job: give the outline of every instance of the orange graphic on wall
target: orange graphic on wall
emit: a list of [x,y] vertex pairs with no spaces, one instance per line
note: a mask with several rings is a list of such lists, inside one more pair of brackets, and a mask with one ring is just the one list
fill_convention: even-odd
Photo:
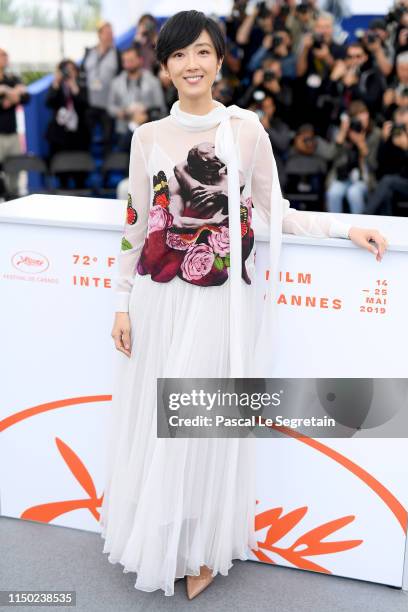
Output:
[[[305,506],[293,510],[284,515],[282,507],[269,509],[256,515],[255,522],[256,532],[268,527],[264,541],[258,541],[259,550],[252,551],[260,561],[272,564],[276,563],[265,553],[269,552],[277,554],[296,567],[303,569],[331,573],[328,569],[311,561],[305,557],[337,553],[359,546],[364,540],[343,540],[326,542],[322,540],[356,519],[353,515],[340,517],[307,531],[286,548],[277,546],[278,542],[303,520],[309,508]],[[92,477],[80,457],[65,443],[57,436],[56,441],[57,447],[68,468],[86,494],[83,498],[50,502],[30,507],[21,514],[22,519],[34,520],[47,523],[66,513],[78,509],[88,509],[98,522],[100,517],[98,510],[102,505],[103,495],[98,496]],[[373,476],[357,464],[338,452],[317,440],[284,426],[272,425],[277,431],[307,445],[326,456],[358,478],[376,494],[389,509],[406,535],[408,515],[407,511],[394,495]],[[73,405],[107,401],[112,399],[111,395],[77,397],[41,404],[13,414],[0,421],[0,432],[26,419],[45,412]]]

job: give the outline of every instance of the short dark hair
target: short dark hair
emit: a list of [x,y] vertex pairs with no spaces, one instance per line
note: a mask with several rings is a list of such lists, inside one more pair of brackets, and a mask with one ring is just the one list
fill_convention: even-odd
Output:
[[78,66],[76,64],[72,59],[66,58],[62,60],[61,60],[58,65],[57,67],[59,70],[63,70],[69,65],[73,66],[76,72],[77,75],[79,72]]
[[366,52],[366,50],[364,46],[361,42],[357,41],[353,41],[346,45],[346,51],[351,48],[357,48],[361,49],[365,54]]
[[200,36],[201,32],[205,29],[208,33],[214,45],[218,59],[222,59],[225,54],[226,43],[223,32],[218,24],[211,17],[207,17],[202,11],[190,10],[188,11],[180,11],[168,19],[160,29],[156,45],[156,56],[158,61],[165,66],[170,55],[175,51],[191,44]]
[[135,53],[140,57],[142,56],[142,52],[140,43],[137,41],[133,41],[133,43],[129,46],[121,50],[121,54],[122,54],[130,52],[134,52]]
[[261,101],[261,103],[268,99],[272,100],[275,106],[277,106],[277,96],[268,90],[262,89],[264,90],[262,90],[265,94],[264,98]]
[[313,124],[309,123],[304,123],[299,126],[296,133],[296,136],[298,136],[304,133],[308,133],[310,132],[315,133],[315,129]]
[[369,110],[366,104],[363,100],[359,99],[356,99],[351,102],[348,110],[348,114],[352,117],[362,112],[365,112]]
[[142,15],[141,15],[138,20],[138,24],[139,24],[146,20],[149,20],[157,26],[157,21],[155,17],[152,14],[146,13]]

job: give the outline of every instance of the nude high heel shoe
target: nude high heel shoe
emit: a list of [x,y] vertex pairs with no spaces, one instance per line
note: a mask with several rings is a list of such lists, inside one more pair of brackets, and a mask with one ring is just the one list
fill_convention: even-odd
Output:
[[200,576],[194,576],[186,575],[186,587],[188,599],[191,600],[204,590],[213,580],[212,570],[205,565],[200,568]]

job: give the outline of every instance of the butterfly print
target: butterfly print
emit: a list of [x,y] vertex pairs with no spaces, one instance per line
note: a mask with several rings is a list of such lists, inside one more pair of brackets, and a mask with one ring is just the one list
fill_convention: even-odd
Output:
[[168,183],[166,175],[164,171],[160,170],[157,175],[153,175],[153,190],[154,194],[153,201],[153,205],[159,205],[166,208],[169,204],[170,198]]
[[127,209],[126,218],[127,224],[132,225],[136,223],[138,217],[137,212],[133,206],[132,205],[132,197],[130,193],[128,193]]

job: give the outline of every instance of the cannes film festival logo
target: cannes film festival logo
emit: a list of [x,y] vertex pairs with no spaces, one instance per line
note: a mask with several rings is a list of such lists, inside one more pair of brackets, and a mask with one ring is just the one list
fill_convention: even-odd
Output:
[[21,251],[14,254],[11,260],[13,267],[22,272],[35,274],[43,272],[49,267],[49,262],[46,256],[34,251]]

